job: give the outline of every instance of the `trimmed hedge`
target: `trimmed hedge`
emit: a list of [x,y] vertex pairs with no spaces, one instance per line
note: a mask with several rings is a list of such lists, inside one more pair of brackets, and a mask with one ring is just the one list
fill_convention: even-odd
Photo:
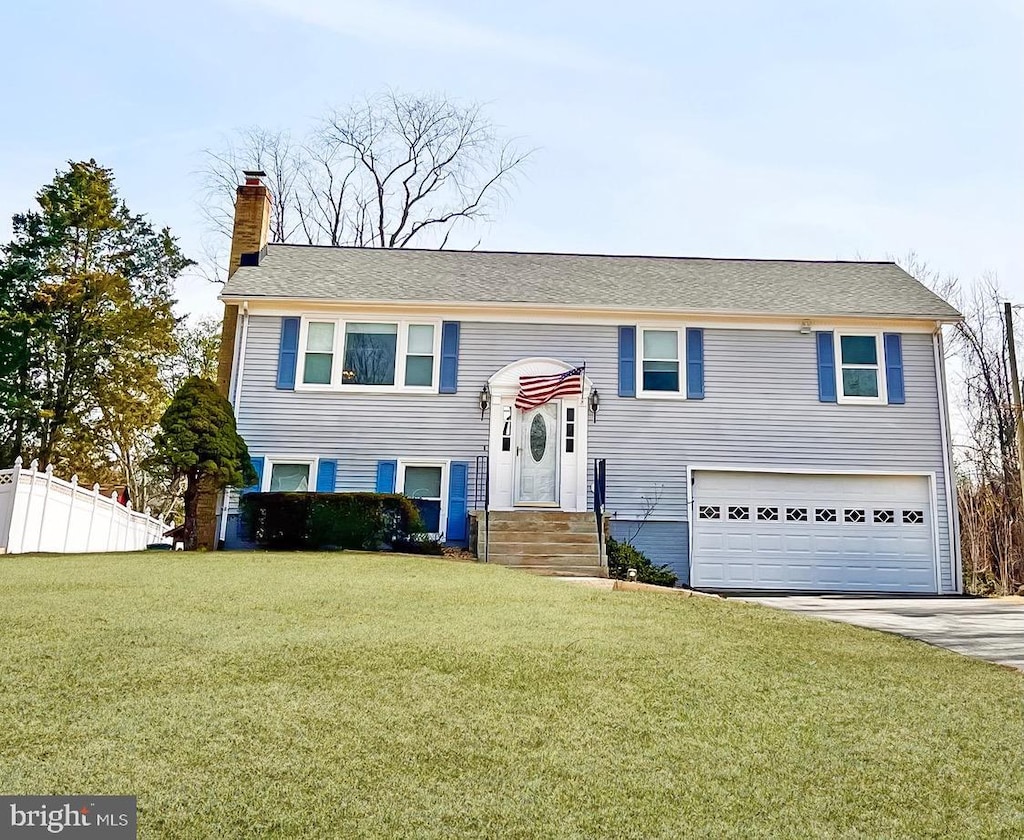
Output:
[[421,542],[426,544],[431,541],[423,539],[424,529],[417,507],[406,497],[398,494],[354,493],[249,493],[242,496],[241,503],[243,525],[249,540],[264,548],[289,550],[350,549],[378,550],[393,547],[408,551]]
[[657,566],[642,552],[627,542],[620,542],[609,536],[606,543],[609,572],[610,577],[624,580],[628,580],[628,572],[631,567],[637,570],[637,582],[668,586],[675,586],[678,578],[667,565]]

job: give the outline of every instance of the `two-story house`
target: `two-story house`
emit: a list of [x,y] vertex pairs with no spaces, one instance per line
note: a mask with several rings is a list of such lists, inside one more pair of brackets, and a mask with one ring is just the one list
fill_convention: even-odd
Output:
[[[941,328],[960,319],[957,311],[892,263],[756,260],[370,249],[265,244],[271,198],[255,173],[238,193],[232,274],[221,294],[227,308],[221,376],[266,491],[398,491],[416,498],[429,529],[461,545],[471,538],[471,519],[485,504],[497,523],[522,522],[539,555],[554,513],[593,523],[594,460],[606,462],[605,506],[613,536],[630,539],[656,562],[670,564],[683,582],[698,588],[955,593],[962,591]],[[516,407],[526,377],[563,374],[578,369],[579,387],[534,407]],[[228,493],[220,509],[219,538],[229,547],[239,544],[235,496]]]

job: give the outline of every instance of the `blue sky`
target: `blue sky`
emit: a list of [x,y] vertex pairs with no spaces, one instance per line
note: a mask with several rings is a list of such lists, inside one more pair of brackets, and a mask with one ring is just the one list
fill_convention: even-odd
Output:
[[[967,279],[992,271],[1018,300],[1024,300],[1024,6],[1023,0],[933,0],[648,2],[520,2],[511,3],[314,0],[213,0],[166,3],[66,1],[23,4],[6,13],[0,67],[4,81],[4,127],[0,134],[0,238],[9,236],[9,216],[32,205],[32,195],[67,158],[95,158],[113,169],[129,206],[173,228],[188,252],[198,255],[203,222],[195,204],[200,153],[236,127],[254,123],[300,131],[325,110],[387,86],[488,102],[491,118],[538,151],[500,218],[464,238],[485,248],[745,257],[878,258],[915,251],[933,267]],[[179,288],[183,310],[216,312],[216,287],[192,278]]]

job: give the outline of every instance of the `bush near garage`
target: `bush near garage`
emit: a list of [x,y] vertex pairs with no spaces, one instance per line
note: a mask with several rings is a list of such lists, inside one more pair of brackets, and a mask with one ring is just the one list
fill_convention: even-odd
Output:
[[627,581],[629,569],[635,569],[637,573],[636,580],[639,582],[667,586],[676,586],[677,577],[668,566],[657,566],[641,551],[629,543],[618,541],[609,536],[606,542],[609,577]]
[[354,493],[247,493],[241,499],[243,526],[249,540],[264,548],[282,550],[351,549],[378,550],[385,548],[410,552],[431,553],[430,547],[435,541],[426,538],[420,514],[411,500],[400,494]]

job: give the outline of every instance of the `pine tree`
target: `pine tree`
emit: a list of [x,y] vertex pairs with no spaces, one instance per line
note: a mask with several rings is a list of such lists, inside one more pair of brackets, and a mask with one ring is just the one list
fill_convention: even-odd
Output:
[[237,432],[232,407],[212,381],[192,376],[179,389],[160,420],[160,432],[154,437],[154,452],[150,460],[150,467],[163,470],[172,481],[185,480],[184,546],[188,550],[195,550],[197,543],[198,502],[201,491],[214,491],[229,487],[241,487],[253,484],[257,477],[251,462],[245,442]]

